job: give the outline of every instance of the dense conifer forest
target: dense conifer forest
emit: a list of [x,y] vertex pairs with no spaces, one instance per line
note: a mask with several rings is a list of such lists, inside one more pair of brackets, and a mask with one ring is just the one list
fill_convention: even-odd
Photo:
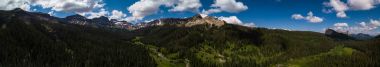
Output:
[[134,30],[124,30],[108,28],[97,28],[67,23],[61,20],[51,19],[45,19],[43,14],[39,15],[34,13],[21,12],[0,11],[0,67],[380,67],[380,40],[379,36],[369,40],[341,39],[346,37],[334,37],[328,36],[322,33],[303,31],[291,31],[276,29],[271,29],[252,27],[248,27],[232,24],[226,24],[222,26],[215,26],[207,24],[196,25],[189,27],[181,27],[174,25],[153,26]]

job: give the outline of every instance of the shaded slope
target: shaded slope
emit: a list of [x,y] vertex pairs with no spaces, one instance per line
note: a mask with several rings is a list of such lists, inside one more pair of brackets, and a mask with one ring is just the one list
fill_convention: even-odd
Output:
[[143,47],[134,45],[130,43],[127,35],[120,35],[124,32],[113,32],[95,28],[76,25],[70,24],[65,24],[59,21],[54,21],[55,19],[45,19],[51,16],[42,16],[38,14],[21,11],[16,11],[1,11],[0,18],[0,24],[2,27],[0,30],[0,66],[9,67],[42,67],[46,66],[51,67],[65,67],[88,66],[92,67],[97,66],[108,66],[113,67],[117,66],[134,67],[151,66],[155,66],[153,59],[148,56],[145,56],[149,53]]
[[355,38],[348,35],[349,34],[344,34],[336,31],[332,29],[328,29],[325,31],[325,35],[339,41],[352,40],[358,40],[356,39]]

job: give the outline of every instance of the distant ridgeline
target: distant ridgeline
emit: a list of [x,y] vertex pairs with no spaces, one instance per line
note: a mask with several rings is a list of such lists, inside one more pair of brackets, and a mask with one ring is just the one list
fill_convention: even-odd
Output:
[[373,36],[366,34],[361,33],[355,34],[350,34],[347,32],[344,33],[338,32],[332,29],[328,29],[325,31],[325,35],[329,37],[333,38],[337,40],[369,40],[375,38]]
[[325,35],[338,40],[354,40],[356,39],[348,35],[348,33],[341,33],[331,29],[327,29],[325,32]]
[[291,31],[276,29],[256,28],[226,23],[213,17],[198,15],[188,18],[170,18],[160,19],[145,23],[132,24],[125,21],[110,20],[106,17],[102,17],[91,19],[78,15],[69,16],[65,18],[57,18],[43,13],[27,12],[19,9],[8,11],[0,11],[0,67],[193,67],[380,67],[380,40],[379,36],[367,39],[365,34],[350,35],[337,32],[331,29],[326,30],[325,34],[315,32],[301,31]]
[[375,38],[379,39],[377,38],[380,38],[380,35],[377,36]]
[[65,22],[69,23],[82,25],[96,27],[97,27],[116,28],[130,30],[134,30],[146,27],[157,26],[170,25],[174,25],[180,27],[190,27],[196,25],[204,24],[208,24],[214,26],[221,26],[225,24],[225,22],[216,18],[207,16],[203,16],[199,14],[198,15],[188,18],[166,18],[155,20],[148,22],[143,22],[135,24],[128,23],[127,21],[118,21],[114,19],[108,20],[108,18],[103,16],[99,17],[100,18],[88,19],[80,15],[75,15],[64,18]]

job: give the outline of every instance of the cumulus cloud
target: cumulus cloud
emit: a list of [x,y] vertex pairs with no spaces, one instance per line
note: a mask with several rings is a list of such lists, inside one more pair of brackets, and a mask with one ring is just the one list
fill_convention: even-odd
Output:
[[316,16],[313,16],[315,15],[311,12],[309,12],[306,17],[305,17],[300,14],[294,14],[290,17],[293,19],[298,20],[305,20],[312,23],[320,23],[324,21],[324,19]]
[[256,24],[252,23],[244,23],[243,26],[250,27],[256,27]]
[[84,16],[85,16],[89,19],[97,18],[103,16],[108,16],[109,14],[109,12],[104,9],[101,9],[97,12],[87,12],[80,14]]
[[100,9],[100,10],[88,12],[80,13],[80,15],[87,17],[89,19],[97,18],[102,16],[107,17],[110,19],[123,20],[125,21],[126,19],[124,18],[127,18],[127,14],[126,14],[121,11],[117,10],[113,10],[110,12],[103,8]]
[[337,27],[347,27],[350,26],[346,23],[335,23],[334,26]]
[[347,18],[348,17],[347,14],[343,11],[339,12],[337,12],[336,16],[340,18]]
[[292,19],[299,20],[306,18],[304,17],[300,14],[293,14],[292,17]]
[[347,18],[348,16],[346,15],[346,11],[353,10],[369,10],[375,8],[375,4],[376,5],[380,4],[380,1],[378,0],[347,0],[347,3],[343,2],[340,0],[330,0],[330,2],[325,2],[324,5],[328,7],[332,7],[333,8],[328,11],[334,11],[338,14],[335,15],[340,18]]
[[186,11],[198,12],[199,9],[202,5],[199,0],[178,0],[178,3],[175,5],[177,6],[175,6],[171,9],[169,11],[179,12]]
[[348,5],[345,3],[339,0],[330,0],[330,2],[325,2],[324,5],[328,7],[332,7],[332,11],[333,10],[337,12],[336,16],[342,18],[348,17],[347,16],[345,12],[346,11],[349,9]]
[[141,0],[128,7],[128,11],[131,13],[133,17],[130,18],[137,19],[141,19],[145,17],[146,16],[151,15],[156,13],[158,13],[156,12],[160,10],[160,6],[164,5],[168,7],[170,6],[174,6],[173,5],[175,1],[173,0]]
[[379,20],[372,20],[370,21],[372,25],[376,26],[380,26],[380,24]]
[[28,0],[2,0],[0,3],[0,10],[11,10],[16,8],[20,8],[24,10],[29,11],[30,9],[30,4],[29,6],[30,1]]
[[215,3],[210,6],[214,8],[209,10],[205,10],[201,13],[208,14],[217,13],[223,11],[231,13],[236,13],[247,10],[249,8],[241,2],[237,2],[236,0],[216,0],[213,2]]
[[323,19],[319,17],[315,16],[314,16],[312,12],[309,12],[307,17],[305,19],[309,21],[310,22],[314,23],[318,23],[323,22]]
[[218,17],[219,21],[220,20],[226,21],[226,23],[233,24],[235,24],[249,27],[253,27],[256,25],[253,23],[244,23],[239,19],[237,19],[239,18],[235,16],[225,17],[221,16],[223,17]]
[[[199,8],[203,6],[202,5],[200,2],[200,0],[141,0],[137,2],[128,7],[129,14],[130,13],[133,15],[131,16],[123,19],[129,21],[134,21],[143,19],[144,17],[158,13],[159,10],[160,12],[160,7],[165,6],[163,7],[167,7],[171,8],[167,11],[174,12],[180,12],[189,11],[197,13],[199,13]],[[236,0],[214,0],[214,4],[211,5],[211,9],[202,11],[202,14],[209,14],[223,12],[223,11],[231,13],[237,13],[248,9],[248,7],[241,2],[237,2]]]
[[242,21],[235,16],[225,17],[221,16],[223,17],[219,17],[218,19],[226,21],[226,23],[235,24],[242,24]]
[[113,10],[112,13],[112,15],[108,18],[111,19],[115,19],[120,20],[127,16],[127,15],[122,12],[117,10]]
[[330,0],[330,2],[324,4],[331,7],[336,11],[340,12],[341,11],[345,11],[349,9],[349,8],[346,3],[343,2],[339,0]]
[[364,22],[360,22],[362,23],[359,23],[360,27],[366,27],[368,25]]
[[49,8],[54,11],[72,12],[78,13],[89,12],[93,10],[94,9],[103,7],[104,5],[102,1],[103,0],[2,0],[2,2],[0,2],[0,10],[11,10],[15,8],[20,8],[27,11],[30,11],[30,7],[33,6],[39,6],[46,9]]
[[213,3],[212,6],[213,7],[215,7],[227,12],[233,13],[237,13],[248,9],[248,7],[241,2],[237,2],[236,0],[216,0],[214,5]]
[[374,30],[379,28],[380,26],[380,21],[378,20],[371,20],[368,22],[361,22],[356,25],[352,26],[350,26],[346,23],[339,23],[333,24],[335,25],[331,28],[335,30],[336,30],[340,32],[349,32],[351,34],[364,33],[373,35],[377,35],[377,34]]
[[203,14],[209,14],[222,12],[222,10],[218,9],[208,9],[210,10],[205,11],[207,10],[203,10],[202,13]]
[[374,4],[375,6],[375,0],[348,0],[348,3],[351,8],[355,10],[367,10],[371,9],[375,7]]
[[44,8],[50,8],[55,11],[73,12],[80,13],[93,11],[91,10],[98,8],[105,6],[104,5],[102,0],[31,0],[31,5],[36,6],[40,6]]
[[203,5],[200,2],[200,0],[141,0],[137,2],[136,2],[130,6],[128,8],[129,13],[133,14],[132,15],[131,17],[123,18],[128,21],[133,21],[140,20],[147,16],[155,14],[159,11],[161,6],[169,7],[173,7],[167,11],[174,12],[181,12],[188,11],[195,12],[199,12],[199,8]]

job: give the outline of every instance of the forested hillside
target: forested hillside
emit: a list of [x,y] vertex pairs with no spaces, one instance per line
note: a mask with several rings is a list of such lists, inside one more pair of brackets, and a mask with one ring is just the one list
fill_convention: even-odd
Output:
[[289,67],[299,66],[302,67],[332,67],[336,66],[341,67],[358,67],[362,66],[371,67],[378,66],[379,59],[377,50],[380,48],[380,44],[379,40],[360,41],[346,40],[348,41],[337,40],[324,35],[324,34],[312,32],[278,30],[276,30],[261,28],[253,28],[236,25],[228,24],[221,27],[211,27],[208,25],[202,25],[191,27],[179,27],[169,26],[153,27],[137,30],[139,40],[146,45],[155,46],[155,49],[168,59],[167,61],[160,61],[164,67],[169,66],[179,66],[176,64],[189,64],[190,66],[201,67],[275,67],[280,66]]
[[326,35],[321,33],[304,31],[289,31],[285,30],[248,27],[232,24],[225,24],[221,26],[217,26],[205,23],[188,27],[175,25],[167,25],[151,26],[134,30],[113,30],[102,28],[96,28],[89,26],[85,26],[67,23],[63,20],[43,14],[26,12],[24,11],[15,10],[11,11],[0,11],[0,67],[380,67],[380,40],[378,37],[370,40],[363,40],[359,41],[355,40],[337,39],[332,35]]
[[85,67],[94,67],[98,66],[103,67],[103,66],[108,67],[108,66],[115,67],[121,66],[126,67],[153,67],[157,65],[149,55],[148,57],[148,51],[143,48],[144,47],[133,45],[127,38],[130,36],[123,33],[109,31],[105,30],[82,26],[70,24],[65,24],[51,20],[44,20],[45,17],[41,17],[34,13],[21,12],[15,11],[17,12],[1,12],[0,19],[0,23],[1,27],[0,32],[0,66],[3,67],[74,67],[78,66]]

